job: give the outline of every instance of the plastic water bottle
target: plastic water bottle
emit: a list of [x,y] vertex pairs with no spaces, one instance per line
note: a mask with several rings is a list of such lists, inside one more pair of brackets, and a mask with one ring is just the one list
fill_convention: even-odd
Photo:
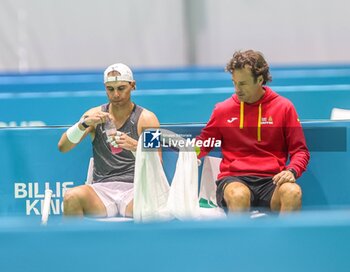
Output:
[[113,154],[121,153],[122,149],[123,148],[115,147],[109,142],[111,138],[112,137],[116,136],[118,131],[117,130],[115,126],[113,121],[111,120],[109,120],[105,122],[104,127],[107,138],[108,143]]

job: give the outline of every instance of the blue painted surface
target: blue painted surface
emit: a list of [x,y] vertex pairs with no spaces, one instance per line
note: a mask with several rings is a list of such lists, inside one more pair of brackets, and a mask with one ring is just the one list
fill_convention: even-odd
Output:
[[[93,91],[89,92],[54,92],[44,94],[36,93],[18,93],[0,94],[0,121],[10,126],[15,125],[21,125],[22,122],[37,121],[47,125],[66,125],[75,123],[82,115],[88,109],[99,105],[107,101],[105,91]],[[231,97],[234,88],[199,89],[157,90],[137,90],[132,93],[132,98],[134,102],[154,112],[158,117],[161,123],[203,122],[207,122],[216,103]],[[350,108],[350,85],[329,85],[325,86],[280,86],[273,89],[283,96],[291,100],[294,104],[301,120],[324,119],[329,119],[332,107],[346,108]]]
[[[67,153],[63,154],[58,151],[57,144],[61,134],[65,131],[66,127],[61,128],[21,129],[0,129],[0,164],[2,168],[0,175],[0,197],[1,201],[0,210],[0,215],[40,215],[44,191],[46,187],[50,187],[54,193],[52,210],[54,214],[61,214],[62,195],[65,189],[85,183],[89,159],[91,155],[91,145],[86,138],[78,147]],[[307,141],[311,151],[311,160],[307,172],[298,180],[303,190],[303,208],[318,207],[335,207],[350,206],[350,184],[348,180],[350,173],[350,154],[349,150],[350,134],[350,122],[307,122],[303,123]],[[198,135],[204,124],[192,125],[187,126],[169,125],[165,127],[181,134],[186,134],[194,136]],[[174,170],[177,157],[174,152],[164,152],[163,156],[166,173],[170,181]]]
[[[84,112],[90,108],[106,102],[106,96],[102,80],[102,70],[100,71],[83,71],[34,73],[22,74],[0,74],[0,126],[66,125],[75,123]],[[135,102],[156,113],[161,123],[198,122],[207,122],[215,104],[231,96],[234,91],[229,73],[225,73],[222,68],[215,67],[211,68],[192,67],[191,68],[140,70],[135,70],[135,76],[138,88],[132,95]],[[295,104],[301,120],[312,120],[329,119],[332,107],[350,108],[350,65],[321,65],[319,66],[275,66],[271,72],[275,80],[270,84],[275,91],[291,100]]]
[[66,154],[58,152],[57,144],[64,129],[39,128],[41,129],[0,129],[0,163],[1,167],[0,182],[0,197],[1,201],[0,210],[0,215],[37,215],[41,214],[41,209],[44,191],[45,191],[45,182],[53,191],[54,195],[53,199],[55,208],[60,215],[61,211],[62,195],[65,187],[70,188],[85,181],[88,164],[88,159],[91,155],[91,148],[89,142],[86,140],[70,152]]
[[[86,140],[68,154],[58,153],[57,142],[66,127],[18,129],[0,129],[0,271],[53,271],[277,271],[349,271],[350,263],[350,183],[349,122],[302,122],[311,152],[311,160],[307,171],[299,180],[303,190],[303,212],[284,217],[273,216],[251,220],[244,216],[215,221],[154,223],[144,224],[85,221],[63,221],[60,216],[51,216],[47,227],[40,226],[40,211],[45,185],[54,191],[51,213],[59,215],[64,189],[84,183],[91,151],[90,142]],[[86,109],[104,103],[105,97],[101,80],[101,71],[91,71],[84,74],[47,72],[44,81],[41,73],[33,73],[26,77],[13,75],[0,75],[0,122],[18,124],[36,120],[51,124],[73,124]],[[155,70],[144,73],[134,73],[139,82],[138,89],[134,94],[135,102],[155,112],[162,123],[179,122],[207,122],[214,104],[230,96],[233,91],[229,76],[218,69],[180,69],[159,71]],[[275,78],[273,84],[280,93],[293,101],[302,119],[328,119],[332,107],[350,108],[350,88],[341,84],[350,84],[349,67],[338,65],[329,70],[327,65],[317,72],[314,67],[279,67],[271,72]],[[179,133],[197,135],[204,124],[177,126],[165,126]],[[175,167],[176,153],[166,151],[163,155],[167,175],[170,179]],[[172,88],[195,88],[201,88],[192,90],[168,90]],[[208,89],[208,87],[225,87],[221,89]],[[208,83],[207,77],[216,78]],[[306,85],[330,85],[312,87]],[[166,90],[153,90],[158,88],[166,88]]]
[[51,220],[47,227],[40,226],[38,221],[19,218],[8,218],[0,221],[0,242],[1,270],[14,272],[21,271],[87,271],[214,271],[282,271],[286,272],[305,271],[334,271],[341,272],[349,271],[350,263],[349,255],[350,249],[350,223],[349,210],[321,211],[305,212],[283,217],[267,217],[253,220],[243,217],[233,217],[223,221],[180,222],[152,223],[144,224],[83,221],[69,221]]
[[[63,91],[98,90],[103,88],[103,70],[98,71],[91,71],[51,72],[19,74],[12,73],[6,74],[0,74],[0,92],[40,92]],[[204,68],[192,68],[135,70],[134,75],[136,81],[139,89],[170,89],[231,87],[232,85],[229,73],[224,72],[224,67]],[[273,77],[272,86],[307,85],[350,84],[350,65],[320,65],[318,66],[280,66],[272,67],[271,72]]]
[[[85,180],[91,149],[88,139],[67,154],[58,153],[57,142],[65,128],[17,129],[0,129],[0,163],[1,167],[0,178],[0,271],[36,271],[168,271],[320,271],[348,271],[350,266],[350,184],[348,180],[350,168],[349,137],[350,122],[326,122],[307,122],[303,124],[308,143],[312,146],[311,159],[308,170],[299,181],[304,191],[303,199],[304,205],[302,212],[283,217],[271,216],[251,220],[247,215],[230,217],[226,220],[191,222],[174,221],[170,222],[141,224],[91,221],[64,220],[59,216],[50,216],[48,227],[40,226],[40,217],[35,215],[34,208],[40,210],[40,203],[32,204],[41,200],[46,181],[57,196],[64,183],[69,182],[68,186],[82,184]],[[204,124],[180,126],[166,124],[166,128],[180,133],[197,134]],[[173,153],[165,152],[164,157],[164,164],[169,177],[176,159]],[[16,183],[26,184],[27,188],[19,193],[26,192],[26,197],[14,198]],[[30,211],[31,216],[24,216],[28,205],[33,207]],[[60,197],[54,196],[53,201],[62,202],[62,193]],[[32,184],[32,193],[28,188]]]

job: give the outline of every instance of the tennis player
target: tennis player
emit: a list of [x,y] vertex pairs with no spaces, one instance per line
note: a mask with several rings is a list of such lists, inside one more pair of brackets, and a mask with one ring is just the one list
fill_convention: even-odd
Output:
[[131,69],[123,63],[116,63],[108,67],[104,72],[104,82],[108,100],[107,104],[92,108],[85,112],[79,121],[67,130],[62,136],[58,144],[60,152],[68,152],[82,141],[89,133],[92,141],[94,163],[92,184],[79,186],[68,190],[64,197],[64,216],[71,216],[112,217],[116,216],[133,217],[133,188],[135,157],[133,153],[136,149],[138,140],[143,128],[159,128],[159,122],[155,114],[137,105],[131,101],[131,92],[135,89],[136,85]]

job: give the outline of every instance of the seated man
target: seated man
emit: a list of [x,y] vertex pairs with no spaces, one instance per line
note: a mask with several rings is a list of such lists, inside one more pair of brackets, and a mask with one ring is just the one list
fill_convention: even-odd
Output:
[[[264,84],[271,80],[269,67],[262,54],[252,50],[241,52],[235,52],[225,69],[231,73],[236,94],[222,102],[217,104],[207,124],[196,139],[204,141],[211,138],[221,141],[222,157],[217,183],[217,203],[220,207],[227,208],[230,212],[241,211],[247,211],[251,207],[265,207],[270,208],[274,211],[292,211],[301,209],[301,188],[296,184],[296,180],[306,169],[310,156],[306,144],[302,128],[293,104],[285,98],[280,96]],[[209,147],[201,147],[199,158],[204,156],[212,149]]]
[[89,134],[92,140],[94,164],[93,175],[93,181],[91,185],[84,185],[73,188],[67,191],[64,197],[64,216],[87,216],[106,217],[120,216],[133,217],[133,188],[135,157],[133,153],[137,147],[137,141],[144,128],[148,127],[159,128],[159,122],[156,116],[151,112],[137,105],[131,101],[131,91],[135,89],[135,83],[132,72],[129,67],[120,63],[109,66],[104,73],[104,83],[109,103],[91,109],[85,112],[80,120],[63,134],[58,144],[60,152],[68,152],[78,144]]

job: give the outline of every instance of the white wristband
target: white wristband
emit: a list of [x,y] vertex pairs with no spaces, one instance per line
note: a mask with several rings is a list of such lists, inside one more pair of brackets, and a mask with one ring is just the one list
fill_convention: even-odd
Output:
[[80,129],[79,126],[79,122],[69,128],[66,133],[68,140],[73,143],[76,144],[80,141],[83,136],[85,132],[85,131]]

